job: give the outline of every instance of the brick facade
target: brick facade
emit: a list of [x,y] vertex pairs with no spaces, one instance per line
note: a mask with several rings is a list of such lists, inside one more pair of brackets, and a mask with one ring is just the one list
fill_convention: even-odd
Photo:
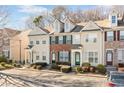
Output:
[[58,52],[60,51],[64,51],[62,50],[71,52],[72,46],[72,44],[52,44],[54,45],[50,45],[50,63],[52,63],[52,56],[53,50],[56,55],[56,59],[55,62],[58,62]]
[[[113,41],[107,41],[106,38],[106,34],[105,37],[105,53],[104,51],[105,55],[105,64],[107,64],[107,60],[106,59],[107,55],[106,54],[106,50],[111,49],[112,50],[113,58],[112,56],[113,61],[112,65],[115,66],[119,65],[118,64],[118,53],[117,49],[122,48],[124,48],[124,41],[121,41],[120,38],[119,33],[120,31],[114,31],[114,39]],[[116,32],[116,35],[115,33]]]

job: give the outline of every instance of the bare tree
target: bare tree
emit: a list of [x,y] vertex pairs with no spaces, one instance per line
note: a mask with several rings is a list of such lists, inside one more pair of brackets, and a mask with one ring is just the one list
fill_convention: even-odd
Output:
[[1,4],[0,9],[0,27],[4,27],[8,22],[9,21],[8,18],[10,14],[6,6],[2,6]]

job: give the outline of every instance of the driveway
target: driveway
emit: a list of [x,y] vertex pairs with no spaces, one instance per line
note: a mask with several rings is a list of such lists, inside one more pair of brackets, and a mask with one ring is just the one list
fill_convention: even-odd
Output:
[[[67,73],[63,73],[56,71],[46,70],[42,70],[38,71],[40,70],[24,69],[13,69],[9,70],[5,70],[0,72],[5,73],[8,75],[12,76],[11,78],[15,79],[14,80],[24,84],[27,84],[29,86],[36,86],[40,87],[38,86],[49,87],[105,87],[106,85],[107,80],[105,76],[101,75],[89,74],[83,74]],[[0,79],[0,83],[2,82]]]

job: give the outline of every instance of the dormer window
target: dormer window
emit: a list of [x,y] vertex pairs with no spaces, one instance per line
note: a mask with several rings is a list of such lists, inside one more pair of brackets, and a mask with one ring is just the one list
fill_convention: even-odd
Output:
[[54,31],[56,32],[60,32],[60,25],[59,21],[55,21],[57,22],[54,22]]
[[70,24],[69,23],[65,23],[65,32],[69,32],[70,28]]
[[112,23],[116,23],[116,16],[112,16]]

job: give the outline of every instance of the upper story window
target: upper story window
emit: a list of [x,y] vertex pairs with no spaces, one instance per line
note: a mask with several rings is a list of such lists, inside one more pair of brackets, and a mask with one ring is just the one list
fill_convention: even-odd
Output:
[[70,29],[70,24],[69,23],[65,23],[64,27],[65,25],[65,32],[68,32]]
[[51,44],[55,44],[55,37],[51,37]]
[[39,43],[39,41],[36,41],[37,46]]
[[124,40],[124,31],[120,31],[120,40]]
[[44,40],[43,39],[42,44],[46,44],[46,40]]
[[86,37],[86,42],[91,42],[95,43],[97,40],[97,35],[95,34],[88,34]]
[[113,32],[107,32],[107,41],[113,41],[114,40],[114,36]]
[[116,16],[112,16],[112,23],[116,23]]
[[80,35],[79,34],[75,34],[74,36],[73,34],[73,44],[80,44]]
[[30,45],[33,45],[33,41],[30,41]]
[[63,36],[59,36],[59,44],[63,44]]
[[60,28],[60,25],[58,21],[54,23],[54,30],[55,32],[59,32]]
[[72,39],[71,41],[71,35],[67,36],[66,37],[66,44],[71,44]]

